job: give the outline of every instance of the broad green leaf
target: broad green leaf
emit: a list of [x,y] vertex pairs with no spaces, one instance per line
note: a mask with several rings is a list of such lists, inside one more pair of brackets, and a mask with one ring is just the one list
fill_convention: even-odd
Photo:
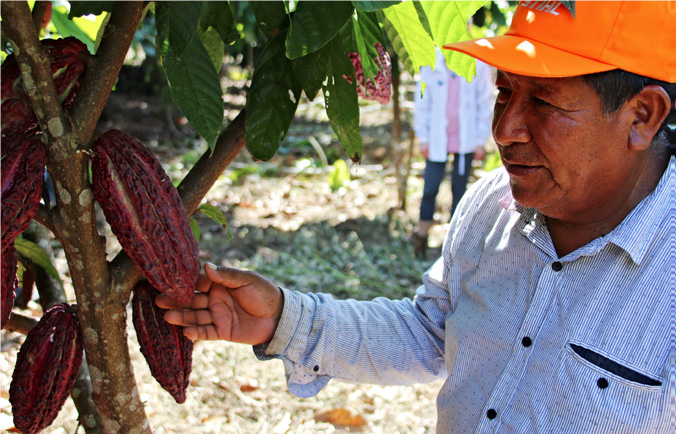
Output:
[[374,59],[378,58],[378,53],[375,47],[377,41],[385,46],[376,14],[372,12],[362,12],[358,11],[353,17],[353,25],[355,34],[355,38],[361,60],[365,78],[371,78],[375,83],[375,77],[378,73],[379,69]]
[[224,44],[218,32],[212,27],[210,27],[205,31],[198,29],[199,36],[208,54],[212,61],[217,73],[221,70],[224,56]]
[[[483,1],[422,1],[420,3],[427,17],[434,42],[439,47],[449,43],[470,39],[468,32],[468,22],[472,15],[487,2]],[[475,74],[475,60],[469,56],[455,51],[442,49],[449,68],[470,81]]]
[[111,12],[115,2],[113,1],[70,1],[70,10],[68,16],[69,20],[77,17],[81,17],[87,15],[99,15],[105,12]]
[[239,35],[234,30],[235,23],[233,14],[228,1],[205,1],[203,7],[200,22],[200,29],[205,32],[210,26],[219,34],[222,41],[228,45],[238,39]]
[[302,91],[302,87],[294,72],[292,63],[285,55],[284,41],[287,33],[283,30],[270,40],[266,45],[257,63],[247,97],[246,104],[246,146],[253,156],[261,160],[269,160],[276,153],[280,142],[286,134],[295,113]]
[[77,23],[72,20],[68,19],[67,11],[64,6],[53,7],[52,18],[52,22],[63,39],[72,35],[84,43],[87,47],[90,53],[95,54],[95,46],[96,32],[93,38],[89,36],[88,32],[85,32]]
[[201,14],[202,2],[157,2],[156,6],[157,36],[157,45],[174,100],[188,120],[204,138],[213,151],[223,120],[223,110],[222,89],[211,59],[198,33],[197,28]]
[[400,3],[400,0],[396,1],[352,1],[352,3],[357,10],[360,11],[373,12],[384,9],[386,8]]
[[315,98],[327,77],[328,71],[330,51],[326,45],[320,49],[307,55],[293,60],[293,67],[295,74],[299,81],[307,98],[312,102]]
[[47,273],[60,283],[63,288],[63,283],[56,269],[51,260],[50,256],[37,244],[29,240],[20,237],[15,240],[15,245],[17,252],[47,271]]
[[322,47],[331,40],[351,17],[354,11],[352,4],[348,2],[334,1],[306,1],[299,2],[291,21],[290,28],[286,44],[286,54],[289,59],[294,59],[315,51]]
[[286,20],[287,14],[284,3],[279,1],[252,1],[248,3],[255,16],[260,29],[266,37],[275,36],[271,33],[276,29]]
[[389,40],[391,41],[394,49],[402,61],[405,67],[411,76],[415,76],[418,72],[421,66],[430,65],[434,66],[435,62],[436,54],[434,46],[434,42],[420,21],[415,5],[411,1],[401,3],[383,10],[383,12],[388,23],[386,27]]
[[328,78],[323,90],[327,114],[332,128],[350,158],[356,163],[360,162],[363,149],[363,140],[359,127],[359,108],[355,82],[350,84],[345,77],[353,74],[354,69],[344,48],[340,38],[335,38],[331,41],[330,64],[330,70]]

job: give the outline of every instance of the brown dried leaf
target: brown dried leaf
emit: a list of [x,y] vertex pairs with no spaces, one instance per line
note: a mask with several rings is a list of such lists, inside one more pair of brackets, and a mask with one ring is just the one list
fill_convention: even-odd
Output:
[[365,419],[360,415],[353,415],[349,410],[342,408],[336,408],[317,414],[314,419],[318,422],[327,422],[337,427],[348,428],[360,428],[366,425]]

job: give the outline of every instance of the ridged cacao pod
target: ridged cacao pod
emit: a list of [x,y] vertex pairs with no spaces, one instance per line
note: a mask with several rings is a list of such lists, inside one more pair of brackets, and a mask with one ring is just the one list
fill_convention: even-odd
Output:
[[121,246],[154,287],[172,298],[186,302],[192,300],[200,271],[199,250],[178,192],[155,156],[135,139],[119,130],[110,130],[97,140],[92,149],[92,191]]
[[2,202],[1,216],[2,220],[1,239],[3,249],[14,241],[28,226],[38,208],[41,198],[42,188],[47,157],[46,151],[40,140],[35,136],[28,137],[21,134],[13,134],[3,138],[2,147],[1,174],[2,178],[1,187]]
[[11,404],[15,427],[25,434],[38,433],[53,422],[71,392],[83,359],[83,346],[77,316],[70,311],[70,306],[66,303],[60,303],[47,310],[36,326],[28,334],[18,354],[9,392],[9,399]]
[[172,395],[177,403],[183,403],[186,399],[186,390],[189,384],[189,377],[191,372],[193,344],[191,340],[184,336],[182,327],[168,323],[163,317],[165,310],[157,306],[154,301],[159,292],[146,280],[142,280],[135,287],[133,291],[132,304],[133,323],[136,331],[140,349],[148,364],[152,375],[164,389]]
[[[30,134],[38,131],[38,124],[36,116],[32,109],[27,103],[21,82],[21,76],[18,62],[13,54],[6,58],[2,66],[2,83],[0,89],[0,109],[2,120],[2,135],[15,133]],[[74,37],[68,37],[63,39],[44,39],[40,42],[46,47],[51,61],[51,70],[57,92],[64,110],[69,108],[76,95],[80,80],[85,70],[85,64],[79,53],[87,51],[86,45]]]
[[0,330],[4,328],[10,316],[12,308],[14,304],[15,296],[15,292],[18,283],[17,274],[18,265],[16,257],[16,251],[13,243],[6,246],[3,245],[1,253],[1,277],[2,283],[0,304],[1,316],[0,320],[1,324]]

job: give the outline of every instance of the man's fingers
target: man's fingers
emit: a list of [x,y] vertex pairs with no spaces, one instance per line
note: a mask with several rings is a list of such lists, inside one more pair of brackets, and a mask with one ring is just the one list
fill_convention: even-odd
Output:
[[189,339],[193,341],[204,340],[220,340],[218,333],[216,329],[213,325],[208,325],[206,326],[192,326],[184,328],[184,335]]
[[251,278],[250,274],[244,271],[229,268],[217,267],[213,264],[207,263],[205,267],[206,276],[213,282],[218,283],[227,288],[236,289],[251,283]]
[[192,309],[206,309],[208,305],[208,294],[197,293],[193,299],[191,303],[180,302],[166,295],[162,294],[158,295],[155,300],[155,304],[159,307],[165,309],[177,310]]
[[179,310],[168,310],[164,315],[164,319],[168,322],[175,325],[184,326],[207,325],[212,323],[211,313],[207,310],[191,310],[187,311]]

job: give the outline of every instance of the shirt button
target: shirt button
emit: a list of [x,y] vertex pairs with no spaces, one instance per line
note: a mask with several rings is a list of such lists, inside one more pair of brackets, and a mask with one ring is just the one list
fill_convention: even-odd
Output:
[[530,337],[527,336],[522,338],[522,344],[524,347],[528,347],[532,345],[532,341]]
[[551,266],[553,271],[557,272],[562,270],[563,266],[562,267],[562,263],[557,261],[558,262],[553,262]]
[[607,379],[602,377],[597,380],[597,385],[600,389],[604,389],[608,387],[609,385],[609,383]]
[[496,410],[492,409],[489,409],[486,414],[487,417],[492,420],[492,419],[496,418],[497,414]]

